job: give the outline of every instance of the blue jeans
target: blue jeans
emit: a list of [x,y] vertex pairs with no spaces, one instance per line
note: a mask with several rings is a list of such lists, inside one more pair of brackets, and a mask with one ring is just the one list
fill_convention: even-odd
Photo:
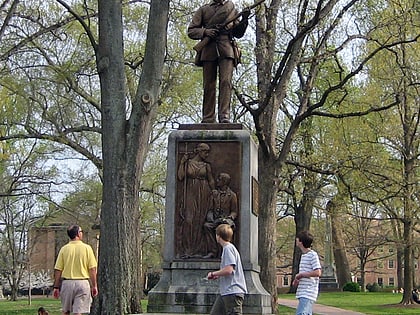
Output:
[[306,298],[300,298],[298,299],[299,301],[298,306],[296,310],[296,315],[312,315],[312,308],[314,301]]

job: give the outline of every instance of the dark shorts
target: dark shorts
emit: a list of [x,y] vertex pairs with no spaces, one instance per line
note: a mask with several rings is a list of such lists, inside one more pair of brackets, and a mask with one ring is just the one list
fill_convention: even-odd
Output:
[[212,307],[210,314],[211,315],[241,315],[242,311],[243,297],[238,295],[226,295],[224,296],[218,296]]

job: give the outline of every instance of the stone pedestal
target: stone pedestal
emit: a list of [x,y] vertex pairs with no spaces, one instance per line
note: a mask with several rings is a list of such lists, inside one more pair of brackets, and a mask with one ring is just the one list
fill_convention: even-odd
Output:
[[320,288],[320,292],[337,291],[339,290],[339,285],[336,278],[334,269],[331,265],[327,265],[322,268],[322,275],[320,279],[319,288]]
[[257,148],[248,131],[242,130],[242,126],[237,124],[182,125],[179,130],[172,132],[169,137],[168,154],[165,230],[165,243],[161,278],[157,285],[149,292],[148,313],[189,314],[209,314],[212,305],[219,292],[218,281],[208,281],[206,278],[208,271],[219,270],[220,258],[206,259],[199,254],[190,256],[180,255],[179,236],[180,230],[177,224],[179,220],[179,209],[180,199],[188,197],[186,193],[180,193],[183,184],[177,177],[177,171],[182,155],[192,151],[197,144],[204,143],[210,147],[210,152],[206,161],[211,164],[212,172],[215,178],[221,171],[231,174],[231,189],[238,195],[239,209],[234,237],[234,243],[240,252],[245,275],[248,292],[244,300],[243,315],[258,314],[272,314],[271,305],[271,297],[261,284],[259,276],[258,253],[258,169]]
[[336,278],[335,269],[333,265],[333,261],[332,230],[331,222],[329,214],[326,217],[326,229],[325,252],[325,256],[324,265],[322,269],[322,275],[320,281],[319,287],[321,292],[332,291],[338,291],[339,285]]

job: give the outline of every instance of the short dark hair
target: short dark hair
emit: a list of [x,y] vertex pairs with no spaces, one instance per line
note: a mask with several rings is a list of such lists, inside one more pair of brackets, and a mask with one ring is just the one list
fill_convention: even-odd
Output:
[[217,235],[223,239],[224,241],[229,242],[232,240],[233,234],[233,230],[229,224],[221,224],[217,226],[216,231],[216,235]]
[[46,311],[44,307],[40,307],[38,310],[38,315],[47,315],[49,314],[48,311]]
[[310,248],[314,239],[313,235],[308,231],[302,231],[298,233],[296,237],[298,238],[301,243],[302,241],[303,246],[306,248]]
[[70,239],[74,239],[78,234],[80,229],[80,226],[78,225],[70,225],[67,229],[67,235],[68,235]]

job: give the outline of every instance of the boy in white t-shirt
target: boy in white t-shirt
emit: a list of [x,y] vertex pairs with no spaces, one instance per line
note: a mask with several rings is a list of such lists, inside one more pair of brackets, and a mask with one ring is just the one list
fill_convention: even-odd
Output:
[[247,292],[247,288],[243,269],[240,255],[235,246],[231,243],[233,235],[233,231],[231,226],[227,224],[221,224],[216,229],[216,240],[223,248],[219,270],[208,273],[207,278],[210,280],[219,279],[220,294],[214,303],[211,310],[210,315],[225,315],[229,314],[241,315],[244,296]]
[[298,232],[296,239],[296,245],[302,252],[302,254],[299,266],[299,273],[294,277],[293,286],[297,286],[296,297],[299,301],[299,303],[296,311],[296,315],[312,315],[312,307],[318,296],[319,282],[319,278],[321,275],[321,267],[318,255],[311,247],[313,240],[313,236],[307,231]]

